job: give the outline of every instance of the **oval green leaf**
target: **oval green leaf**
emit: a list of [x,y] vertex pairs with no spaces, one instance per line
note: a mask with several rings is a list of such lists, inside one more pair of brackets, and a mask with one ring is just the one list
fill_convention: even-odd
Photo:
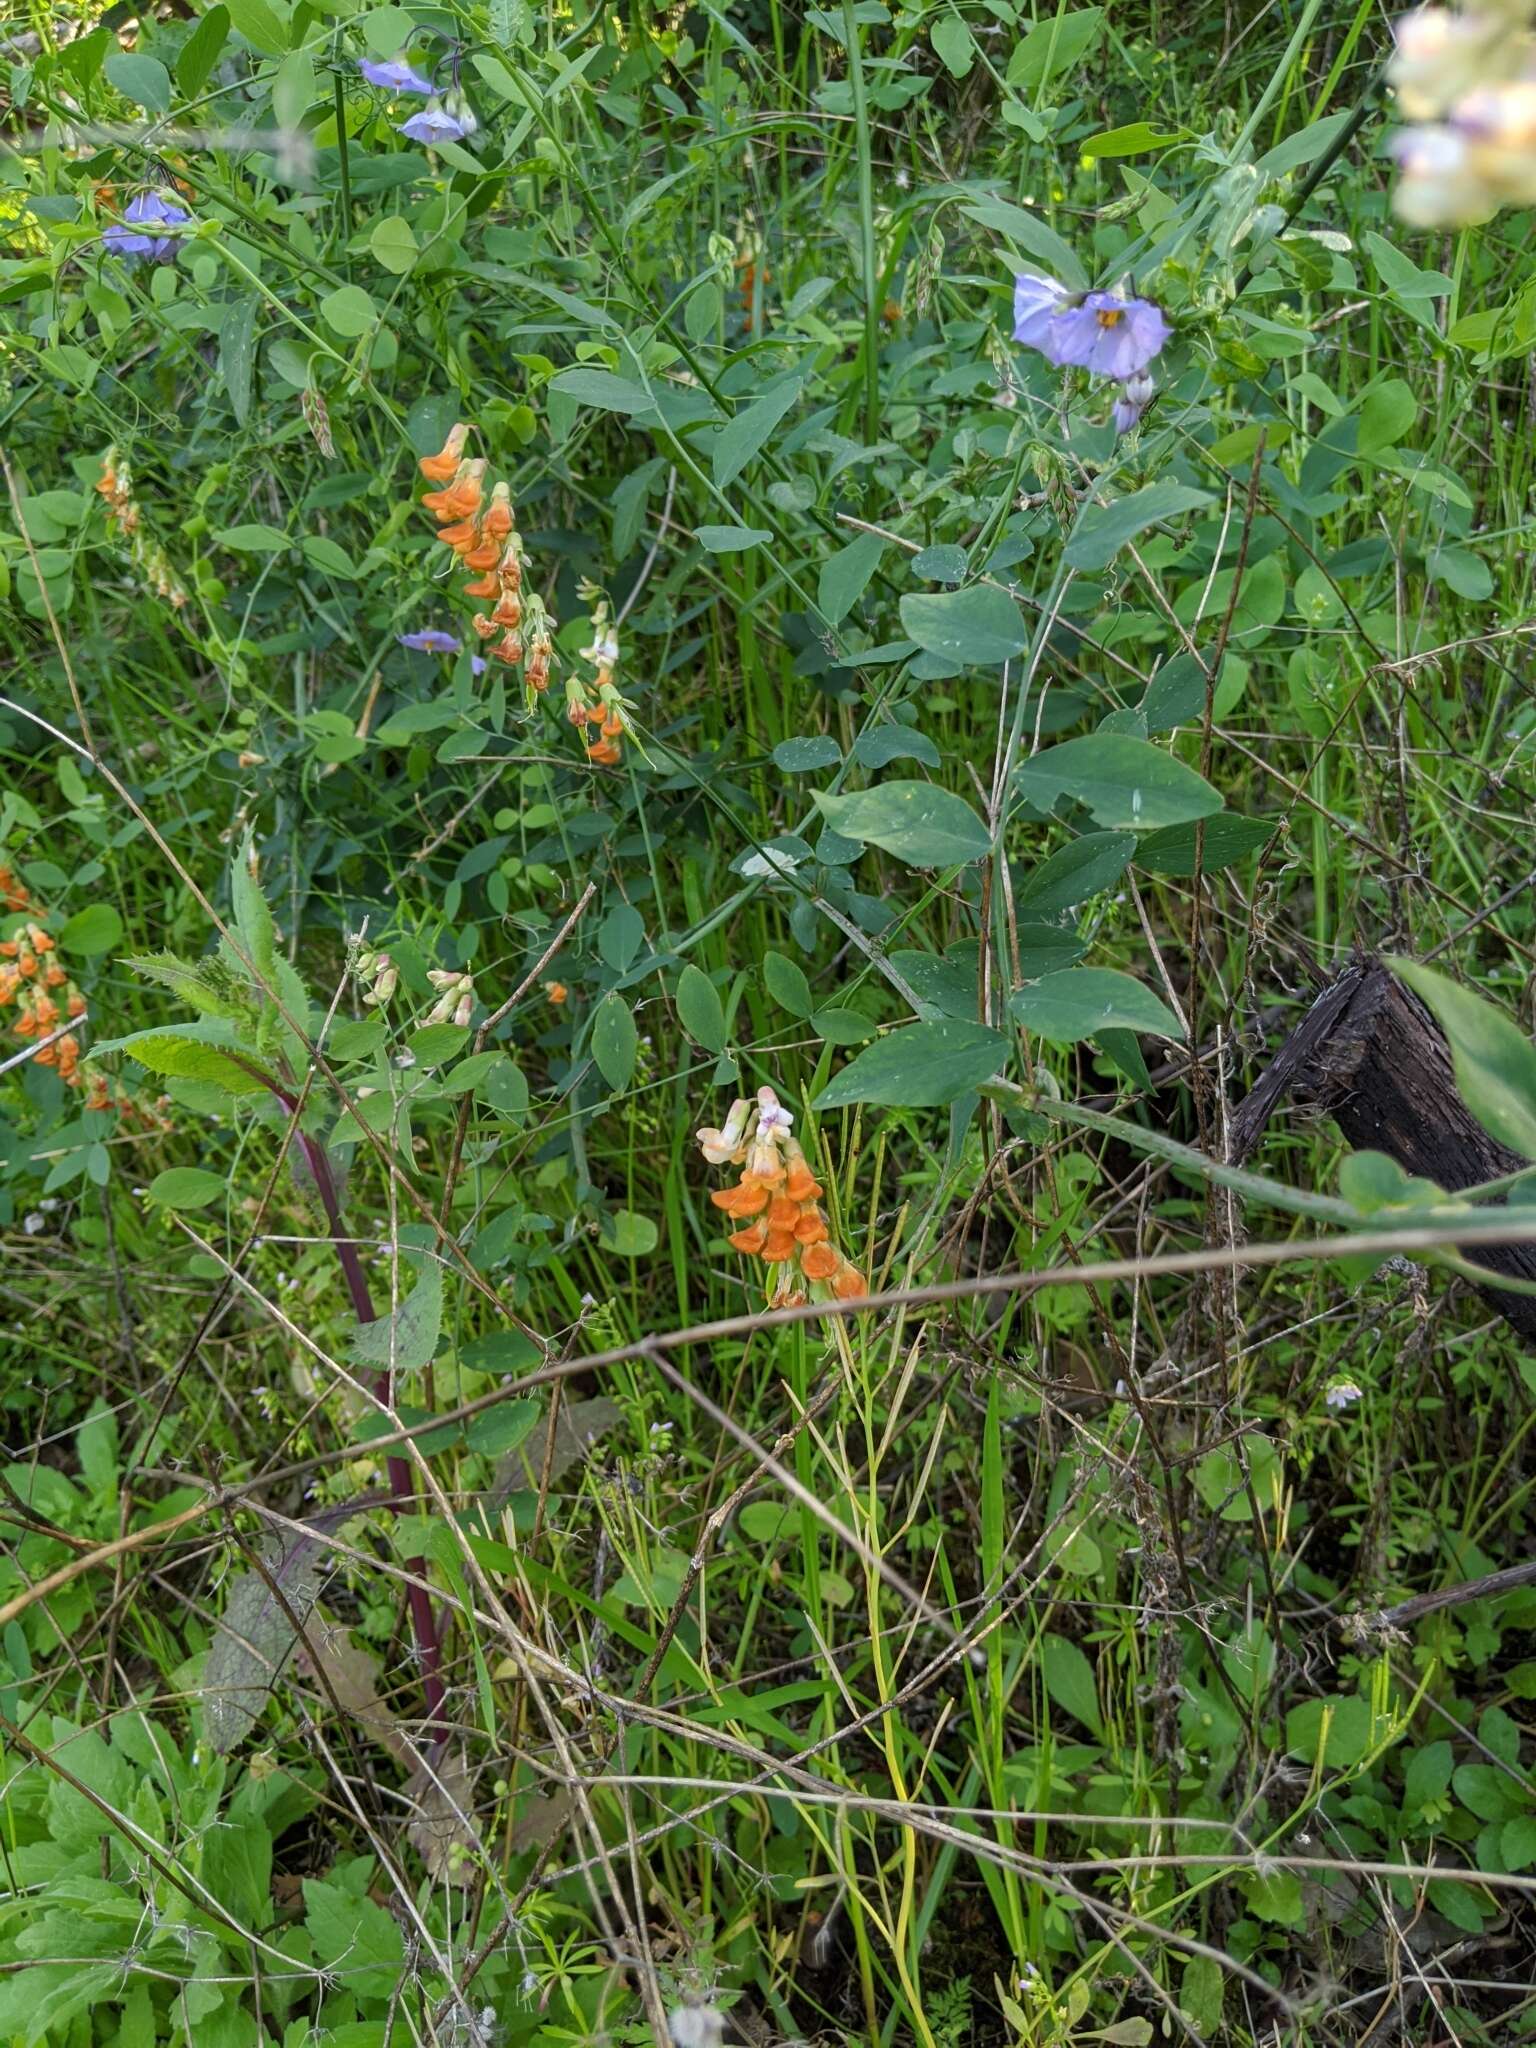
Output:
[[942,1018],[891,1032],[857,1056],[822,1090],[814,1105],[819,1111],[863,1103],[889,1107],[942,1107],[995,1076],[1008,1059],[1009,1046],[1003,1035],[982,1025]]
[[1162,749],[1128,735],[1101,733],[1070,740],[1048,749],[1020,765],[1015,778],[1019,793],[1046,813],[1065,795],[1084,805],[1099,824],[1116,831],[1150,832],[1214,815],[1222,809],[1222,797],[1201,775]]

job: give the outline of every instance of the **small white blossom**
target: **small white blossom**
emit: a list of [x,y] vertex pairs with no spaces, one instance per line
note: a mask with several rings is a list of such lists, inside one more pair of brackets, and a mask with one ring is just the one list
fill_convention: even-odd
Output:
[[1325,1402],[1330,1409],[1345,1410],[1364,1397],[1362,1388],[1350,1378],[1340,1378],[1331,1382],[1325,1393]]

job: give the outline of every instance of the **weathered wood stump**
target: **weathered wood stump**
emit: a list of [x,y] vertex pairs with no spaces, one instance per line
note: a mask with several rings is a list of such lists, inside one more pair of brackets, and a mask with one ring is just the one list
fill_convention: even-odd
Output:
[[[1303,1110],[1329,1116],[1352,1147],[1385,1153],[1408,1173],[1431,1180],[1451,1194],[1531,1165],[1496,1142],[1468,1111],[1456,1088],[1450,1049],[1428,1008],[1378,961],[1365,958],[1350,965],[1328,986],[1270,1063],[1236,1112],[1231,1125],[1232,1164],[1249,1157],[1272,1115],[1288,1095]],[[1536,1283],[1536,1244],[1468,1246],[1465,1257],[1488,1270]],[[1488,1288],[1479,1291],[1526,1343],[1536,1345],[1536,1298]]]

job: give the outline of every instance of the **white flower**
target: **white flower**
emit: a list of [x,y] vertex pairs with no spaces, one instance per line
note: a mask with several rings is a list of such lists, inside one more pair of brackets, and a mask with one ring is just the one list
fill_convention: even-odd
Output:
[[713,2004],[689,2002],[678,2006],[668,2016],[668,2025],[674,2048],[719,2048],[723,2039],[724,2021],[722,2013]]
[[581,650],[582,658],[598,666],[614,667],[618,664],[620,651],[617,636],[613,631],[595,633],[593,644]]
[[797,858],[784,852],[767,847],[762,851],[753,854],[743,861],[739,871],[744,878],[771,878],[775,876],[787,876],[793,873],[801,863]]
[[1452,127],[1428,126],[1405,130],[1393,139],[1392,148],[1403,171],[1394,196],[1395,212],[1409,225],[1424,228],[1439,228],[1471,223],[1487,218],[1496,210],[1497,202],[1475,170],[1466,138]]
[[1331,1382],[1325,1393],[1325,1402],[1330,1409],[1344,1410],[1363,1398],[1363,1389],[1351,1379],[1341,1378]]
[[765,1085],[758,1091],[758,1138],[771,1138],[774,1143],[790,1132],[795,1120],[793,1115],[780,1104],[774,1090]]
[[733,1162],[741,1149],[751,1105],[748,1100],[739,1098],[733,1104],[723,1129],[705,1127],[697,1130],[695,1135],[707,1162],[713,1166],[722,1166]]

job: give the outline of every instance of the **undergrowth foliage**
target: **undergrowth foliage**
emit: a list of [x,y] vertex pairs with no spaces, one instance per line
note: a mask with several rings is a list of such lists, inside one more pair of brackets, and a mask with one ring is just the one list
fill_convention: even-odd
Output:
[[[521,1],[195,0],[128,13],[20,2],[0,31],[7,97],[0,169],[0,1230],[0,2048],[912,2044],[1518,2042],[1536,2029],[1532,1360],[1476,1252],[1536,1236],[1529,644],[1536,32],[1525,0],[1422,9],[1392,29],[1368,0],[1115,0],[570,11]],[[1508,1171],[1429,1177],[1298,1112],[1238,1145],[1235,1112],[1270,1055],[1354,953],[1380,955]]]

